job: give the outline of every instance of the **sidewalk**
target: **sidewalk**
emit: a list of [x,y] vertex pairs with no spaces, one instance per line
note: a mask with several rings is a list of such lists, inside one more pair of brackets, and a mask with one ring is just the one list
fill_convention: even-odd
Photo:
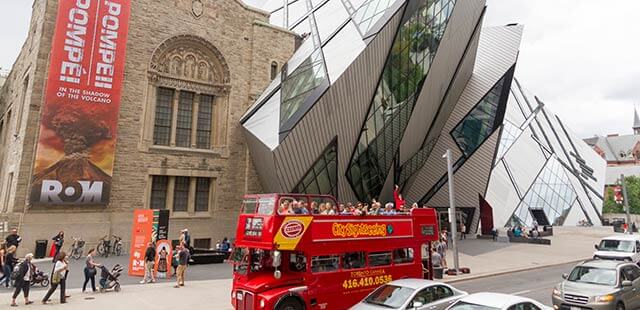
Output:
[[[600,238],[615,234],[611,227],[554,227],[554,236],[544,238],[551,239],[551,245],[538,245],[518,243],[506,243],[489,240],[469,239],[458,241],[460,266],[471,268],[471,274],[453,276],[445,276],[444,281],[451,283],[459,281],[499,274],[563,264],[591,258],[594,251],[594,244],[598,243]],[[453,252],[448,250],[446,259],[449,267],[453,267]]]
[[59,304],[59,292],[54,293],[50,302],[46,305],[41,304],[45,291],[35,291],[30,294],[30,299],[35,303],[25,307],[23,298],[21,294],[17,300],[19,307],[15,308],[9,308],[11,293],[0,293],[0,309],[63,309],[67,310],[136,309],[161,309],[172,310],[189,309],[193,310],[202,309],[231,310],[230,297],[231,279],[214,280],[186,282],[186,287],[173,288],[174,282],[168,283],[137,285],[124,285],[119,293],[111,291],[106,293],[84,294],[78,289],[67,290],[67,294],[71,295],[66,304]]

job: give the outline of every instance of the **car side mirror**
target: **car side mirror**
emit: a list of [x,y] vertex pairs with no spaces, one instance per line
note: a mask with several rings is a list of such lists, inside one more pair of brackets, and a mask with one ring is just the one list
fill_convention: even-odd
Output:
[[411,306],[410,309],[417,309],[423,306],[424,304],[422,302],[418,301],[414,301],[412,304],[412,308]]
[[594,247],[596,250],[599,250],[599,245],[597,244],[595,244]]
[[621,284],[622,286],[623,287],[629,287],[633,285],[633,283],[632,282],[628,280],[624,280],[624,282],[623,280]]
[[569,275],[567,273],[563,273],[562,276],[562,278],[566,280],[567,278],[568,280]]

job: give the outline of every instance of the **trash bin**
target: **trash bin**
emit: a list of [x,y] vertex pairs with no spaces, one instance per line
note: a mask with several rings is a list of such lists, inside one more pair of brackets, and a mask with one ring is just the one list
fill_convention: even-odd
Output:
[[48,240],[36,240],[35,251],[35,255],[33,256],[37,259],[43,258],[46,256],[46,252],[47,248]]
[[444,268],[440,267],[433,267],[434,279],[443,279],[443,274]]

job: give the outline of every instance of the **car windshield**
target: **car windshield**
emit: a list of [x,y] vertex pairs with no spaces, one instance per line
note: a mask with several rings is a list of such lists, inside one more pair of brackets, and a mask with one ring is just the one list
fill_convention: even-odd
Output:
[[634,252],[635,248],[635,244],[634,241],[628,240],[608,240],[604,239],[606,240],[602,240],[598,248],[601,251],[627,252]]
[[567,280],[573,282],[577,282],[594,284],[601,285],[614,286],[616,283],[616,269],[608,269],[582,266],[578,266],[573,269]]
[[393,285],[383,285],[377,289],[367,297],[364,301],[366,303],[391,308],[398,308],[405,304],[406,302],[411,296],[415,290],[410,288]]
[[469,303],[462,301],[460,301],[448,309],[451,310],[499,310],[499,308],[492,307],[488,306]]

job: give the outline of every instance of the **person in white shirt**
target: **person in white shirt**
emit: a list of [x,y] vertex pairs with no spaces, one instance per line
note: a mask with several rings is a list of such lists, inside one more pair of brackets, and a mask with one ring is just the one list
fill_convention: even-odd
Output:
[[23,291],[25,302],[25,306],[34,303],[29,300],[29,290],[31,283],[32,275],[34,271],[35,267],[33,267],[31,261],[34,255],[30,253],[25,256],[24,260],[19,266],[19,268],[15,283],[15,289],[14,293],[12,297],[11,307],[17,307],[16,299],[20,292]]
[[68,273],[68,263],[66,259],[68,257],[64,251],[60,251],[56,259],[52,276],[51,286],[41,302],[45,305],[49,300],[49,299],[58,286],[60,286],[60,304],[66,303],[66,277]]

